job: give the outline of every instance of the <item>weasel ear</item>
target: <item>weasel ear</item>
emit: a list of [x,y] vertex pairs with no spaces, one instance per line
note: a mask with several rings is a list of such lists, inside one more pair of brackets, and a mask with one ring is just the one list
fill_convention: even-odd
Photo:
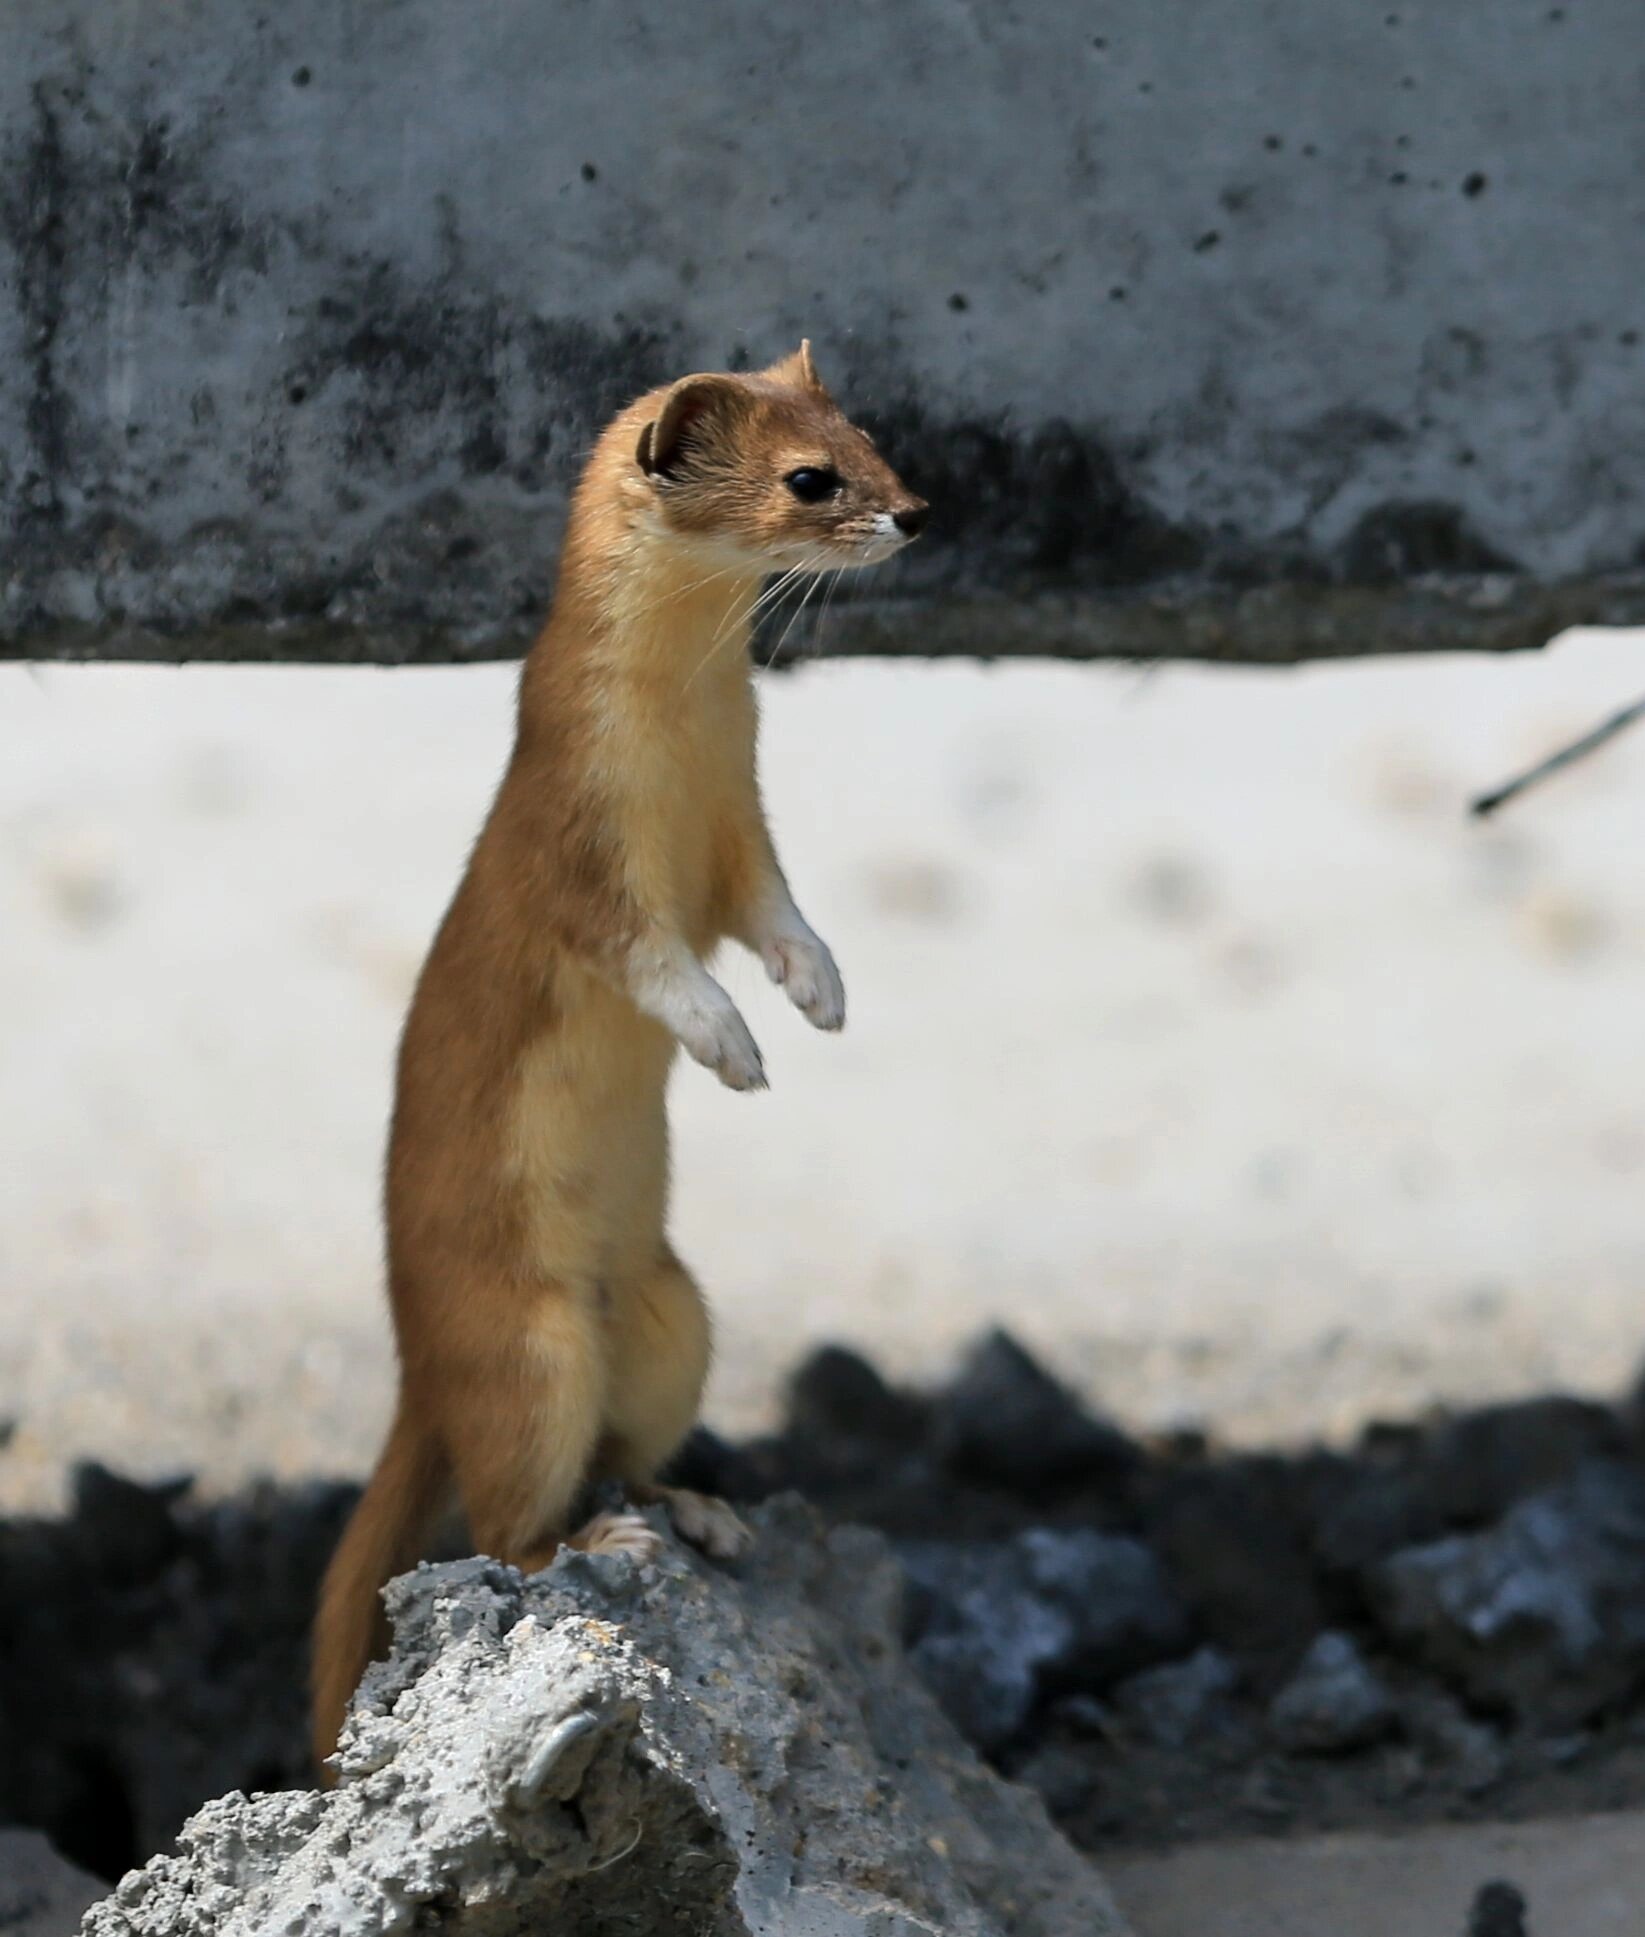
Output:
[[798,349],[768,368],[765,375],[778,382],[826,396],[825,387],[817,373],[812,356],[810,339],[802,339]]
[[682,437],[693,425],[706,418],[721,415],[742,407],[746,402],[746,392],[734,376],[715,373],[691,375],[676,382],[665,395],[657,416],[642,429],[635,454],[641,470],[648,475],[667,471],[677,457]]

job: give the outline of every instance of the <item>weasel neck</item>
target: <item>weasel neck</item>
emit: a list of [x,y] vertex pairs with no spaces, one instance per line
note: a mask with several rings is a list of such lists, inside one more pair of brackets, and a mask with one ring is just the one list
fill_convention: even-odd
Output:
[[724,563],[671,544],[641,539],[615,565],[601,589],[597,624],[593,628],[596,656],[604,672],[671,694],[747,676],[751,616],[766,575],[740,562]]

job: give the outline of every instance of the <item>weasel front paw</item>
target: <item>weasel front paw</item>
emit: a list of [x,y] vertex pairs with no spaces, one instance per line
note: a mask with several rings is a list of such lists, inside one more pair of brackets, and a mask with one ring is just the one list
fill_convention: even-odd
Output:
[[714,1072],[725,1085],[740,1092],[768,1088],[761,1052],[741,1014],[727,996],[722,1005],[699,1008],[683,1019],[677,1031],[679,1040],[693,1059]]
[[783,988],[796,1008],[817,1028],[827,1031],[839,1031],[845,1022],[845,997],[842,979],[830,950],[815,933],[808,929],[772,937],[763,944],[761,953],[771,980]]

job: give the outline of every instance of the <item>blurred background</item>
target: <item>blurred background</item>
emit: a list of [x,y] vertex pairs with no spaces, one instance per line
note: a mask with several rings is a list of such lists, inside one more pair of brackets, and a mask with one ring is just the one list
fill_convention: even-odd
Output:
[[[1344,1436],[1371,1418],[1558,1387],[1616,1396],[1641,1352],[1645,882],[1636,861],[1645,738],[1625,739],[1482,824],[1466,801],[1633,695],[1641,636],[1573,632],[1537,656],[1376,661],[1295,671],[831,662],[765,678],[765,766],[773,820],[801,903],[843,962],[852,1016],[838,1041],[804,1030],[745,957],[726,971],[768,1054],[770,1094],[735,1097],[687,1065],[674,1080],[677,1238],[713,1296],[721,1335],[709,1419],[738,1433],[769,1423],[786,1369],[816,1340],[847,1339],[900,1376],[935,1381],[980,1326],[1003,1322],[1100,1407],[1135,1429],[1200,1428],[1236,1445]],[[0,668],[0,1273],[7,1287],[0,1365],[10,1443],[0,1482],[7,1508],[56,1505],[72,1458],[97,1457],[141,1476],[193,1470],[213,1489],[256,1475],[358,1474],[375,1453],[391,1390],[376,1200],[395,1037],[416,971],[507,752],[514,668],[430,669]]]

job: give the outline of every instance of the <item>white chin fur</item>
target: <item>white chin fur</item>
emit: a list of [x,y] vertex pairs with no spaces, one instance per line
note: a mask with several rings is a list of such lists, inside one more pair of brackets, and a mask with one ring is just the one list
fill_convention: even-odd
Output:
[[868,535],[848,550],[833,546],[810,547],[763,560],[763,570],[772,576],[795,568],[819,574],[837,570],[867,567],[884,561],[903,549],[910,539],[897,529],[888,514],[879,514],[873,519]]
[[898,553],[909,541],[905,534],[896,533],[888,539],[877,534],[866,544],[854,562],[865,566],[882,562]]
[[831,551],[821,555],[815,563],[814,569],[862,568],[883,562],[902,550],[909,541],[907,535],[898,530],[888,514],[877,514],[872,523],[869,534],[846,555]]

